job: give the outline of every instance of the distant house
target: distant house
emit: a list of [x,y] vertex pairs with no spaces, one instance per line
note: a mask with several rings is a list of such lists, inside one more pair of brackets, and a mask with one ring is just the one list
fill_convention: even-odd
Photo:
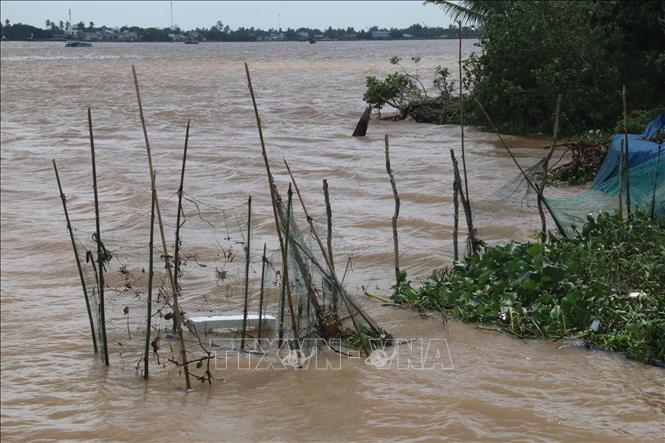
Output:
[[390,31],[372,31],[372,35],[371,33],[373,39],[389,39],[390,37]]
[[88,31],[84,31],[81,36],[82,40],[103,42],[104,41],[111,42],[115,41],[122,42],[138,41],[138,34],[127,30],[121,31],[117,29],[100,29],[102,30]]
[[268,36],[263,38],[264,41],[286,41],[287,39],[285,34],[283,33],[275,34],[273,33],[268,35]]
[[297,33],[298,39],[301,41],[306,41],[310,39],[310,37],[309,32],[302,31]]
[[410,39],[415,37],[415,36],[411,34],[405,34],[407,33],[403,34],[402,33],[402,37],[406,39]]
[[81,33],[78,29],[74,29],[71,23],[67,22],[67,24],[65,30],[65,34],[67,38],[79,38]]

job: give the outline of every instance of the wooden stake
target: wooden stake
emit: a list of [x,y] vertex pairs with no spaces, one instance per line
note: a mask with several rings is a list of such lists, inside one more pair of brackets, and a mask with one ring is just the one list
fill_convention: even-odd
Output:
[[[251,80],[251,77],[247,63],[244,64],[248,83],[248,87],[252,102],[260,140],[261,148],[269,184],[275,224],[281,249],[283,263],[287,263],[288,259],[285,249],[285,244],[280,226],[280,215],[285,214],[282,203],[281,197],[277,189],[271,170],[263,135],[261,121]],[[308,297],[315,310],[321,327],[322,312],[321,308],[316,297],[316,293],[311,282],[311,277],[297,250],[294,250],[294,258],[301,271],[306,288],[308,293]],[[293,320],[294,334],[298,342],[297,320],[295,316],[290,285],[287,285],[287,298],[291,315]]]
[[83,292],[87,312],[89,320],[92,338],[94,353],[98,353],[96,335],[94,325],[87,289],[77,248],[73,232],[68,213],[66,202],[66,197],[63,192],[57,166],[55,161],[53,158],[52,162],[62,203],[68,230],[74,253],[77,267]]
[[252,200],[250,195],[248,199],[247,233],[246,248],[245,280],[244,306],[242,327],[241,350],[244,350],[245,346],[245,341],[247,321],[249,298],[249,280],[250,258],[251,232],[251,212]]
[[166,269],[173,295],[173,304],[174,324],[179,338],[181,349],[181,362],[183,369],[187,389],[191,390],[191,383],[183,334],[181,324],[180,312],[178,304],[178,290],[174,278],[164,232],[164,228],[159,204],[159,200],[156,188],[156,181],[151,154],[151,150],[141,102],[139,87],[135,66],[132,64],[132,71],[136,92],[140,118],[142,126],[147,153],[152,192],[155,194],[155,209],[157,216],[161,239],[165,264]]
[[543,196],[547,178],[549,161],[553,155],[557,144],[558,139],[560,116],[560,109],[562,97],[559,93],[557,100],[556,105],[554,129],[552,145],[545,160],[543,173],[543,177],[540,184],[537,199],[538,210],[541,220],[541,226],[542,240],[545,241],[547,225],[546,224],[546,218],[543,206]]
[[370,118],[371,108],[369,105],[364,111],[361,117],[358,122],[356,127],[352,135],[354,137],[361,137],[365,136],[368,128]]
[[334,259],[333,249],[332,244],[332,213],[329,195],[328,188],[328,184],[327,179],[323,179],[323,189],[326,209],[327,227],[327,247],[328,257],[330,265],[332,272],[335,272]]
[[[457,175],[454,176],[453,185],[454,221],[453,228],[453,245],[454,259],[456,262],[459,258],[459,246],[458,242],[459,222],[459,200],[460,186],[457,179]],[[451,148],[451,154],[453,158],[453,167],[457,169],[456,161],[454,158],[454,152]]]
[[183,192],[185,171],[187,155],[190,126],[190,119],[187,122],[184,146],[180,178],[180,182],[177,194],[178,194],[178,202],[176,220],[175,242],[174,255],[174,284],[180,294],[181,288],[178,281],[180,273],[180,267],[181,263],[180,256],[180,245],[181,241],[180,236]]
[[105,315],[104,292],[104,261],[103,248],[101,238],[99,205],[95,156],[94,139],[92,125],[91,108],[87,108],[91,153],[92,165],[93,185],[95,208],[96,231],[97,253],[98,279],[98,290],[100,302],[99,304],[101,329],[103,352],[104,362],[107,367],[109,364]]
[[629,218],[631,214],[631,202],[630,189],[629,176],[624,173],[630,168],[629,153],[629,148],[627,128],[627,112],[626,89],[625,84],[622,87],[623,116],[624,142],[624,156],[625,160],[623,166],[622,175],[625,180],[626,202],[626,213]]
[[[290,235],[291,214],[292,208],[292,194],[291,185],[289,185],[286,218],[285,234],[284,253],[286,259],[283,264],[280,304],[280,326],[278,336],[280,348],[283,342],[284,328],[285,306],[287,289],[290,285],[288,266],[288,254]],[[297,323],[295,313],[291,312],[292,321],[294,324],[294,332],[297,331]],[[289,309],[293,309],[291,305]]]
[[265,269],[267,260],[266,255],[266,244],[264,243],[262,258],[261,279],[260,285],[259,302],[259,322],[257,335],[259,340],[263,337],[261,335],[262,331],[262,328],[264,296],[264,289]]
[[[155,206],[156,196],[154,192],[151,192],[151,208],[150,225],[149,248],[149,268],[148,283],[146,329],[146,334],[144,354],[144,378],[148,380],[149,374],[149,357],[151,337],[152,298],[153,279],[154,269],[154,233],[155,211]],[[157,173],[153,171],[153,176]]]
[[389,176],[395,204],[395,210],[392,219],[393,240],[394,246],[394,266],[395,270],[396,286],[399,286],[401,280],[401,276],[399,264],[399,248],[397,224],[400,208],[400,200],[391,166],[389,152],[389,136],[386,134],[384,138],[385,146],[386,169]]
[[450,153],[453,166],[454,180],[457,184],[459,198],[460,198],[465,215],[467,226],[469,232],[467,242],[468,247],[467,249],[470,253],[474,253],[478,252],[477,240],[475,238],[475,232],[470,215],[471,211],[469,203],[466,199],[463,191],[462,193],[462,181],[458,166],[458,162],[455,156],[453,149],[450,149]]
[[342,299],[350,314],[354,328],[361,338],[361,345],[365,353],[369,356],[369,350],[364,340],[362,340],[363,335],[358,326],[353,314],[353,310],[357,311],[362,318],[376,331],[379,331],[379,328],[371,318],[364,314],[362,310],[356,305],[346,292],[339,280],[334,270],[331,266],[329,257],[325,247],[313,223],[313,219],[310,217],[296,181],[290,168],[288,162],[284,158],[284,162],[295,189],[297,193],[302,207],[310,227],[310,231],[314,237],[319,247],[327,267],[326,271],[318,262],[314,256],[308,255],[313,265],[317,267],[324,274],[327,272],[340,294]]

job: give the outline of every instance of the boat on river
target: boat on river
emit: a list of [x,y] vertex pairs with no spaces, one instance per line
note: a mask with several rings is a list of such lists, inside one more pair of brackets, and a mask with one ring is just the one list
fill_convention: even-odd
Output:
[[72,41],[66,43],[65,47],[92,47],[92,44],[87,42],[76,41]]

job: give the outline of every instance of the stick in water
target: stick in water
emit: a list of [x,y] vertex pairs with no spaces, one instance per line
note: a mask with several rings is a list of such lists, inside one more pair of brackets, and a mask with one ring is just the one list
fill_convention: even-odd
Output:
[[183,334],[181,324],[180,312],[178,304],[178,290],[174,278],[164,232],[164,227],[161,215],[159,200],[156,188],[156,176],[155,178],[151,153],[151,149],[144,117],[139,87],[136,71],[134,65],[132,65],[132,71],[136,92],[140,118],[146,147],[151,185],[152,192],[155,194],[155,207],[162,245],[165,266],[169,280],[173,295],[173,303],[174,325],[179,338],[181,359],[187,390],[191,390],[191,383]]
[[[155,204],[156,196],[154,192],[151,192],[151,208],[150,225],[149,248],[149,263],[148,286],[147,301],[146,334],[144,354],[144,377],[146,380],[149,376],[149,350],[151,335],[152,300],[153,275],[154,273],[154,233],[155,211]],[[157,174],[153,171],[153,175]]]
[[250,195],[248,198],[247,233],[246,248],[245,280],[244,304],[242,330],[241,350],[244,350],[245,346],[246,329],[248,312],[249,296],[249,279],[250,257],[251,223],[251,214],[252,200]]
[[399,286],[401,280],[401,276],[399,264],[399,254],[398,237],[397,224],[400,208],[400,200],[391,166],[389,151],[389,136],[386,134],[384,138],[385,146],[386,169],[389,176],[391,186],[395,203],[395,210],[392,219],[392,224],[394,248],[394,260],[395,270],[396,286]]
[[259,298],[259,322],[257,335],[259,340],[262,338],[262,327],[263,315],[264,293],[264,289],[265,269],[267,260],[266,255],[266,244],[264,243],[262,258],[261,278]]
[[559,93],[557,100],[556,105],[554,129],[552,145],[545,159],[543,167],[543,176],[539,188],[537,203],[539,213],[541,220],[541,230],[543,241],[545,240],[547,226],[546,225],[546,218],[543,206],[543,195],[546,183],[549,162],[553,154],[557,144],[558,139],[560,116],[560,110],[562,97]]
[[328,184],[327,179],[323,179],[323,189],[326,209],[327,227],[327,249],[329,261],[331,267],[332,272],[335,272],[334,259],[332,244],[332,213],[329,194],[328,189]]
[[104,363],[107,367],[109,363],[106,328],[104,296],[104,261],[103,248],[101,238],[100,224],[99,205],[97,181],[94,139],[92,125],[91,108],[87,109],[92,163],[93,186],[95,206],[96,233],[97,253],[98,281],[99,306]]
[[83,292],[90,325],[93,344],[94,353],[98,353],[97,343],[93,319],[86,285],[79,256],[78,251],[68,213],[66,202],[66,197],[63,192],[57,166],[55,160],[52,160],[55,174],[66,220],[67,226],[75,256],[75,258]]

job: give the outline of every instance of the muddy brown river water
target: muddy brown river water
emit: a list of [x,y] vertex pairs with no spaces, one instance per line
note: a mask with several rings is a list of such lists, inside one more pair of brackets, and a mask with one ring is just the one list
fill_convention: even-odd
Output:
[[[1,321],[2,441],[70,439],[158,441],[391,441],[412,440],[661,441],[665,432],[665,372],[618,356],[548,341],[523,341],[450,320],[445,330],[439,318],[385,306],[365,298],[361,301],[373,317],[396,336],[446,338],[454,370],[381,370],[360,361],[346,361],[341,370],[229,371],[224,381],[183,394],[172,383],[144,382],[132,373],[104,368],[92,354],[86,315],[50,160],[58,159],[74,222],[90,228],[94,223],[85,109],[91,105],[95,119],[102,219],[109,224],[132,220],[150,204],[147,168],[130,69],[135,63],[140,76],[144,106],[161,190],[175,191],[185,123],[192,117],[187,191],[233,208],[253,194],[257,244],[275,241],[269,198],[242,62],[250,63],[268,147],[281,188],[288,180],[280,158],[289,158],[313,213],[322,214],[321,179],[329,179],[338,243],[358,254],[347,282],[350,291],[361,295],[363,286],[387,295],[393,274],[390,218],[394,209],[383,157],[383,134],[390,134],[393,165],[402,200],[400,228],[403,267],[415,281],[452,259],[451,147],[459,149],[458,127],[372,121],[366,138],[349,137],[363,108],[364,77],[390,73],[389,56],[422,56],[421,74],[440,64],[456,72],[456,41],[422,41],[414,42],[361,42],[197,44],[97,44],[92,48],[64,48],[62,43],[1,43],[1,168]],[[491,134],[469,130],[467,147],[472,201],[499,189],[516,171]],[[490,242],[526,238],[539,222],[533,210],[517,213],[495,205],[480,223],[482,236]],[[509,138],[523,164],[533,164],[547,142],[542,139]],[[468,55],[474,42],[464,41],[464,50]]]

